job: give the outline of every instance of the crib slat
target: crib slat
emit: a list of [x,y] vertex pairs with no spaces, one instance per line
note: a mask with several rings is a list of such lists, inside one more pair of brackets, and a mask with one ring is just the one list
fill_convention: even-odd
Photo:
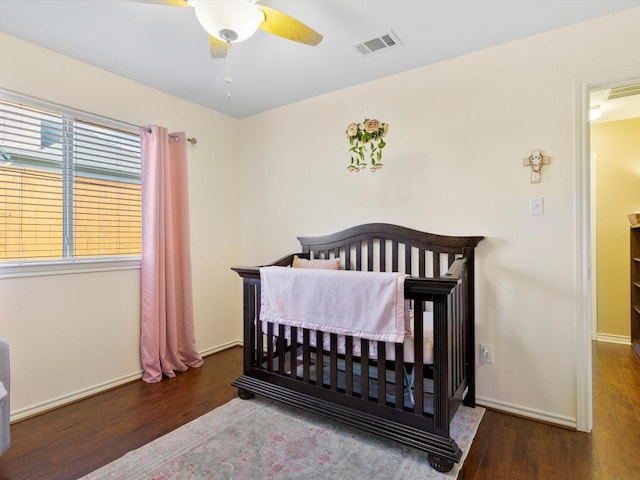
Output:
[[385,342],[378,341],[378,350],[377,369],[378,373],[377,388],[377,403],[382,404],[386,403],[386,346]]
[[361,338],[361,397],[365,400],[369,400],[369,342],[367,339]]
[[267,347],[266,351],[267,357],[267,371],[273,371],[273,337],[274,339],[273,330],[273,324],[269,322],[267,325]]
[[404,350],[402,343],[396,343],[395,346],[395,407],[398,409],[404,409]]
[[438,278],[441,276],[440,271],[440,253],[436,252],[433,252],[433,278]]
[[410,274],[411,270],[412,261],[411,260],[412,249],[410,245],[408,244],[404,244],[405,250],[405,268],[404,273]]
[[[449,382],[450,388],[448,393],[451,397],[457,388],[457,380],[459,377],[459,358],[454,348],[449,350],[450,359],[449,370]],[[449,309],[450,309],[450,316],[451,324],[450,322],[449,332],[451,340],[451,345],[456,345],[459,341],[459,331],[456,312],[457,312],[457,306],[454,298],[455,294],[455,289],[452,293]]]
[[254,365],[259,365],[262,360],[262,356],[264,352],[264,335],[262,335],[262,323],[260,320],[256,320],[256,326],[255,330],[256,342],[255,341],[256,348],[252,356],[252,361]]
[[[461,373],[462,377],[466,380],[468,389],[469,398],[475,398],[473,381],[471,377],[468,373],[469,366],[474,367],[473,357],[475,353],[474,346],[474,330],[472,325],[469,321],[466,308],[468,296],[467,284],[464,281],[460,286],[460,296],[459,300],[460,310],[459,314],[460,318],[462,336],[459,343],[455,348],[459,348],[463,350],[462,356],[463,360],[463,369]],[[471,349],[471,357],[469,351]]]
[[[253,286],[249,285],[249,291],[244,293],[248,293],[254,297],[245,300],[249,302],[249,314],[250,316],[248,320],[252,323],[259,323],[260,307],[261,284],[257,282]],[[254,341],[257,337],[259,347],[253,354],[253,364],[261,364],[264,350],[263,349],[263,339],[262,330],[251,329],[250,345],[255,345]]]
[[450,351],[455,357],[455,368],[451,370],[455,373],[455,377],[452,382],[453,392],[461,385],[465,377],[465,369],[467,361],[466,355],[466,351],[464,347],[464,341],[466,333],[465,327],[463,301],[464,303],[464,287],[461,285],[455,289],[452,295],[453,308],[455,309],[455,313],[452,317],[455,323],[453,327],[455,330],[455,339]]
[[351,396],[353,395],[353,337],[349,336],[345,336],[345,391],[346,395]]
[[259,320],[256,321],[257,325],[255,330],[256,342],[256,349],[253,356],[253,360],[255,364],[260,364],[262,361],[262,357],[264,353],[264,336],[262,333],[262,322]]
[[337,343],[338,337],[336,333],[331,333],[330,336],[330,389],[337,392],[338,376],[338,366],[337,362],[338,358],[338,352]]
[[386,269],[386,243],[384,239],[380,239],[379,242],[379,271],[382,272],[388,271]]
[[324,358],[322,344],[323,346],[323,332],[319,331],[316,331],[316,383],[319,387],[324,385]]
[[458,357],[457,380],[455,385],[459,385],[464,377],[464,373],[466,362],[466,352],[464,346],[465,330],[463,304],[462,306],[464,296],[463,293],[464,288],[461,284],[460,288],[456,289],[454,297],[457,311],[455,317],[457,324],[457,337],[456,344],[452,347],[452,351],[457,353]]
[[423,277],[425,277],[425,250],[423,249],[419,249],[419,257],[418,261],[419,265],[419,269],[418,276]]
[[362,242],[358,242],[353,245],[355,245],[356,261],[356,270],[358,271],[362,271]]
[[398,241],[393,239],[392,244],[392,267],[391,267],[393,272],[397,272],[398,270]]
[[434,404],[433,408],[434,432],[438,435],[442,435],[448,433],[449,423],[448,412],[447,408],[449,393],[447,387],[450,377],[450,359],[448,352],[449,333],[447,318],[447,301],[434,303]]
[[303,329],[303,358],[302,362],[303,378],[303,382],[308,383],[310,382],[310,372],[311,356],[310,337],[310,333],[308,329]]
[[292,378],[297,378],[297,361],[298,339],[298,327],[291,327],[290,331],[291,337],[290,342],[291,346],[290,351],[290,373]]
[[285,352],[285,346],[286,342],[285,335],[285,325],[279,325],[279,329],[278,333],[277,342],[278,374],[284,374],[286,365],[285,364],[286,357]]
[[414,341],[414,413],[421,415],[424,413],[424,371],[423,336],[424,326],[423,322],[424,302],[420,301],[416,301],[414,305],[414,334],[413,332]]
[[[459,359],[454,347],[449,350],[450,361],[449,368],[449,383],[450,387],[448,393],[451,397],[457,388],[457,380],[459,377]],[[449,332],[451,340],[451,345],[456,345],[459,341],[459,331],[456,313],[457,309],[456,303],[454,298],[455,294],[455,289],[452,293],[449,307],[450,311],[450,321]]]
[[373,248],[373,240],[374,239],[371,238],[367,239],[367,271],[373,271],[373,259],[374,255]]

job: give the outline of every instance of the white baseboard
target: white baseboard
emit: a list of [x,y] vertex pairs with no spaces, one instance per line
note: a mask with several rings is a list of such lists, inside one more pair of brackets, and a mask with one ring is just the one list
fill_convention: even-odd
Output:
[[598,341],[612,343],[627,345],[631,345],[631,338],[628,336],[606,334],[596,333],[596,340]]
[[[37,415],[91,396],[111,389],[142,378],[143,370],[131,374],[71,393],[34,405],[11,412],[10,417],[10,422],[21,420]],[[199,351],[199,354],[204,357],[235,346],[243,346],[242,340],[236,340],[227,343]]]
[[199,354],[204,357],[227,349],[232,347],[239,346],[243,346],[242,340],[233,340],[235,341],[228,342],[224,344],[200,351],[199,350]]
[[573,418],[561,416],[547,412],[540,411],[516,405],[508,404],[487,398],[476,396],[476,404],[485,407],[523,417],[573,429],[577,429],[577,422],[576,418]]
[[10,417],[10,422],[12,422],[34,416],[56,408],[60,407],[105,391],[130,382],[142,378],[142,369],[140,371],[97,385],[71,393],[31,406],[11,412]]

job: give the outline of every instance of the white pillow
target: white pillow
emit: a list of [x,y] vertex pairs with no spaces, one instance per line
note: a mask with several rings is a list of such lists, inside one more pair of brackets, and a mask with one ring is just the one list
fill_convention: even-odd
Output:
[[311,260],[305,259],[295,255],[293,260],[292,267],[295,268],[305,268],[322,269],[339,270],[340,266],[340,258],[330,259],[317,259]]

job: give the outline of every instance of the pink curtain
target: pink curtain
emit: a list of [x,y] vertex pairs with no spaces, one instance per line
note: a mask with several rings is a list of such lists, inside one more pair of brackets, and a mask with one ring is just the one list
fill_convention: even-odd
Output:
[[141,359],[144,372],[143,380],[150,383],[159,382],[163,376],[174,377],[176,371],[184,371],[189,367],[200,367],[204,362],[196,350],[193,314],[187,178],[187,156],[185,133],[169,134],[166,128],[154,126],[140,128],[142,151],[142,250],[141,275]]

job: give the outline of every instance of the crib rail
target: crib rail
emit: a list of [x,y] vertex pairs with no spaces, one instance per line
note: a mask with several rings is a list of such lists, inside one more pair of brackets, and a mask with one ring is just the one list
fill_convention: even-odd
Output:
[[[234,268],[243,278],[245,350],[244,375],[278,384],[305,394],[330,399],[351,408],[378,416],[388,417],[403,424],[439,434],[448,434],[449,422],[455,411],[451,406],[451,400],[457,397],[462,403],[464,393],[468,392],[467,366],[468,362],[464,348],[458,348],[454,343],[463,342],[466,332],[463,309],[465,258],[455,261],[448,273],[437,279],[406,278],[405,283],[405,297],[411,301],[414,312],[414,362],[406,363],[402,344],[391,345],[392,355],[388,344],[345,336],[343,350],[338,350],[338,335],[292,327],[287,335],[283,326],[257,320],[260,316],[260,287],[259,268]],[[434,365],[426,365],[418,360],[424,355],[422,314],[427,308],[433,310],[434,346]],[[377,352],[374,358],[370,353],[370,343],[377,343]],[[359,355],[354,354],[355,343],[360,343]],[[328,344],[328,348],[319,347]]]

